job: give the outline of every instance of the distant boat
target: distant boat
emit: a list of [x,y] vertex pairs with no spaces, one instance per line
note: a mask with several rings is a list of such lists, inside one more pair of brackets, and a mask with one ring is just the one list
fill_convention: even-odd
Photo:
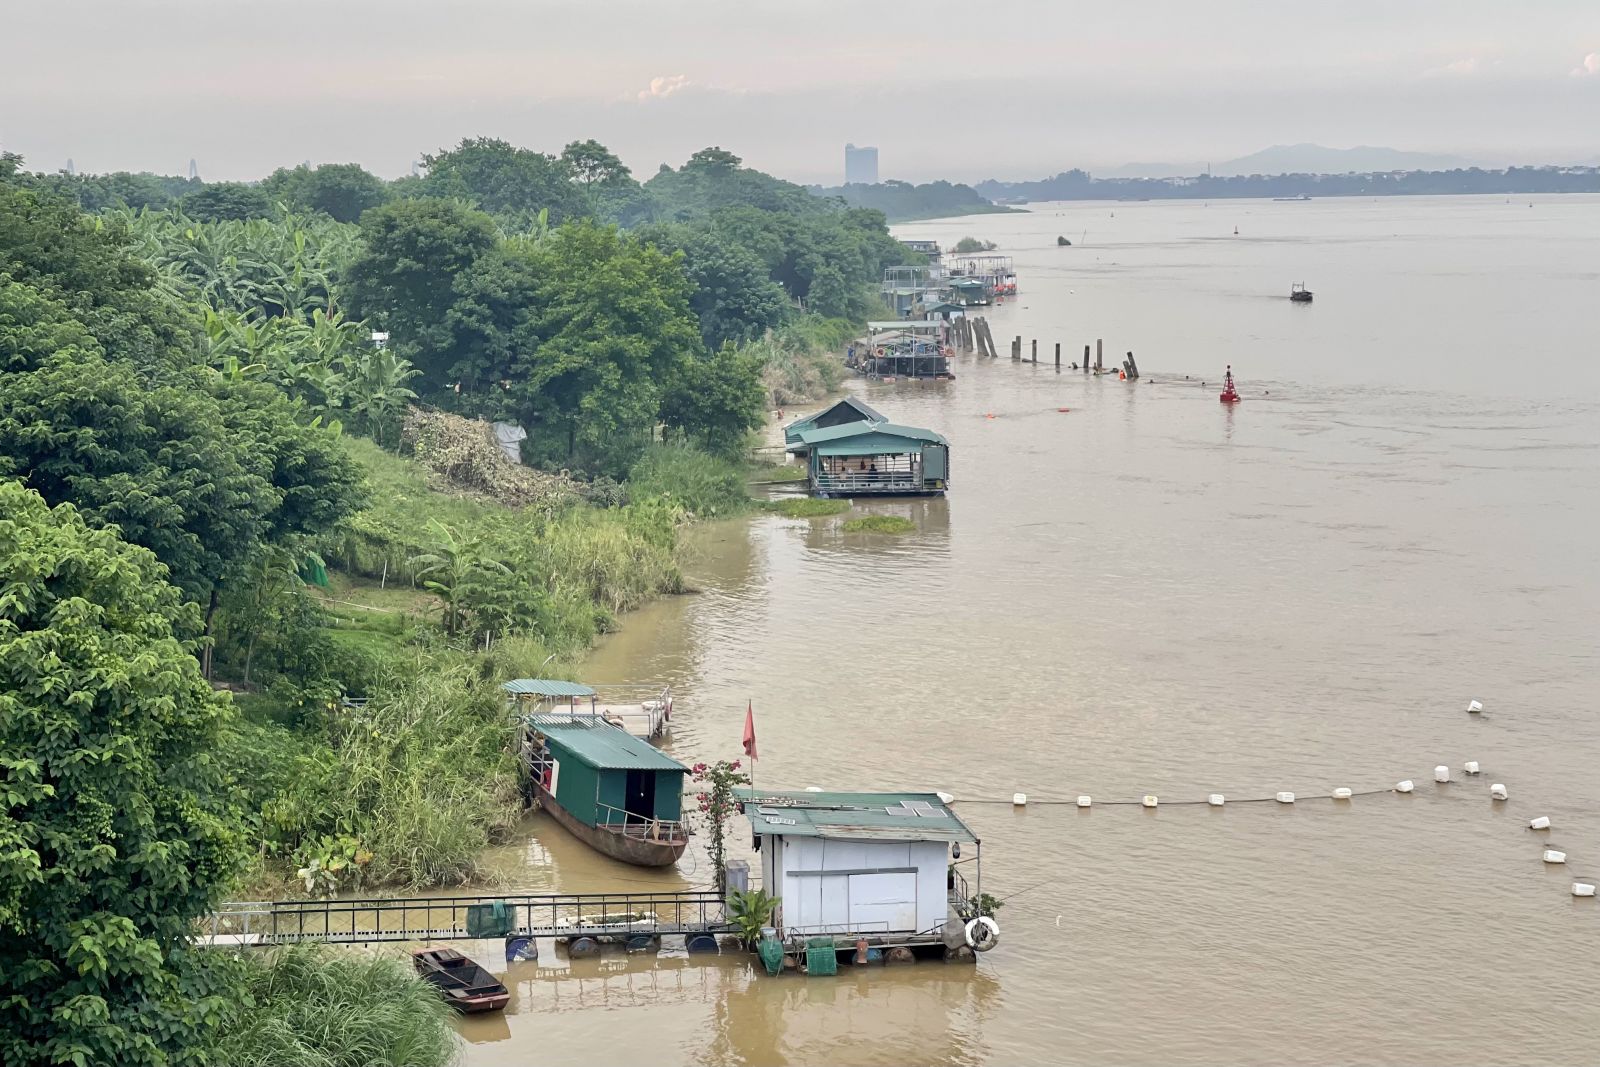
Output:
[[1309,195],[1302,195],[1290,197],[1280,197],[1272,198],[1276,202],[1293,202],[1308,201],[1312,199]]
[[504,1010],[511,997],[506,986],[473,960],[452,948],[417,949],[413,954],[414,967],[422,978],[436,989],[447,1003],[464,1015]]
[[1304,283],[1294,283],[1291,288],[1290,300],[1293,302],[1303,302],[1308,303],[1313,301],[1313,293],[1305,287]]

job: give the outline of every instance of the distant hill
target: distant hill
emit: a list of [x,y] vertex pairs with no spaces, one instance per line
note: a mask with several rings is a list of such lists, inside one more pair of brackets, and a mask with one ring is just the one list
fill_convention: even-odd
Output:
[[[1474,166],[1472,161],[1453,156],[1404,151],[1386,147],[1363,146],[1341,149],[1306,143],[1291,145],[1276,145],[1246,156],[1216,164],[1210,169],[1213,175],[1339,174],[1396,171],[1439,171]],[[1204,172],[1202,168],[1167,174],[1116,175],[1130,177],[1185,176]]]

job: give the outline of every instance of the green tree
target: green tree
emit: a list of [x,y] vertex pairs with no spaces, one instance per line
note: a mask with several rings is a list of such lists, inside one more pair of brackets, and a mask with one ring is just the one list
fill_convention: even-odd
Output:
[[703,340],[709,348],[718,348],[726,341],[749,341],[784,322],[790,308],[782,287],[773,281],[763,260],[733,236],[705,223],[652,225],[637,232],[639,237],[664,249],[683,253],[685,272],[695,288],[689,302],[700,323]]
[[517,328],[511,372],[510,399],[522,425],[528,429],[532,455],[549,463],[567,462],[620,477],[653,435],[663,391],[681,372],[684,362],[702,351],[698,325],[687,303],[693,290],[675,257],[622,235],[614,228],[586,222],[562,227],[530,254],[535,282],[527,313]]
[[126,231],[117,222],[85,217],[74,204],[48,193],[0,181],[0,272],[64,305],[93,334],[109,358],[126,359],[146,367],[169,362],[174,352],[187,350],[195,343],[196,331],[192,317],[158,292],[155,272],[125,252]]
[[240,220],[269,217],[273,210],[272,198],[262,188],[239,182],[208,183],[184,196],[180,202],[183,212],[190,217],[206,221]]
[[392,195],[387,183],[354,163],[323,164],[313,168],[302,166],[291,169],[281,168],[262,181],[261,187],[272,200],[284,203],[297,210],[321,212],[340,222],[357,222],[365,211],[387,202]]
[[584,196],[573,180],[573,173],[563,160],[497,139],[479,138],[463,140],[456,148],[423,157],[427,170],[423,188],[428,196],[471,200],[482,210],[517,228],[546,208],[552,225],[587,214]]
[[400,200],[372,210],[361,220],[365,248],[348,270],[347,302],[360,314],[390,333],[390,344],[418,368],[424,391],[441,391],[455,384],[460,355],[448,315],[457,301],[456,281],[497,245],[494,222],[480,212],[443,200]]
[[194,633],[198,621],[150,552],[124,544],[113,531],[90,529],[72,507],[49,508],[37,494],[7,481],[0,484],[0,793],[7,817],[0,819],[0,1061],[10,1064],[50,1063],[156,1065],[199,1063],[212,1026],[225,1016],[230,999],[208,985],[205,971],[186,947],[188,933],[232,875],[239,856],[238,825],[215,753],[229,709],[226,698],[213,693],[175,633]]
[[663,424],[682,433],[685,437],[709,451],[726,455],[736,454],[742,445],[746,434],[762,424],[766,398],[759,361],[753,356],[741,353],[731,342],[706,357],[686,359],[679,374],[666,391],[662,401],[661,418]]

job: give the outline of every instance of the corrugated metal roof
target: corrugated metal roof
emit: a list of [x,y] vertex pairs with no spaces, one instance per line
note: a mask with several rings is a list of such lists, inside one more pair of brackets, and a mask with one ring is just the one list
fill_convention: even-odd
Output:
[[974,833],[934,794],[908,793],[777,792],[744,788],[735,791],[756,834],[893,841],[930,841],[977,842]]
[[949,444],[943,436],[931,430],[884,422],[874,423],[852,423],[824,428],[801,430],[797,438],[804,444],[815,446],[825,445],[833,442],[870,435],[882,435],[916,441]]
[[507,693],[514,695],[531,695],[551,697],[586,697],[596,695],[596,690],[586,685],[562,680],[544,679],[517,679],[504,683],[502,687]]
[[799,432],[814,425],[817,420],[843,406],[849,408],[861,417],[856,421],[887,422],[886,417],[861,400],[851,396],[846,396],[827,408],[808,416],[796,420],[785,426],[786,440],[791,441],[797,439]]
[[572,716],[560,713],[529,716],[528,722],[547,737],[551,743],[565,749],[575,758],[596,769],[676,771],[687,772],[687,767],[660,750],[620,728],[591,716]]
[[936,320],[901,320],[875,321],[867,323],[869,331],[898,330],[914,330],[923,332],[936,330],[942,324]]

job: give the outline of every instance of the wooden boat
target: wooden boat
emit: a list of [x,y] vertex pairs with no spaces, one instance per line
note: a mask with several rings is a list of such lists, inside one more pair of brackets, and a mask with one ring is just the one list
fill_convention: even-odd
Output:
[[422,978],[437,989],[442,997],[457,1011],[468,1014],[502,1011],[510,1000],[510,993],[506,986],[477,963],[454,949],[444,948],[417,949],[413,954],[414,967]]
[[688,830],[682,819],[682,782],[689,769],[666,754],[601,717],[577,712],[528,715],[524,720],[523,746],[533,799],[568,831],[601,853],[634,866],[670,866],[683,854],[688,842]]
[[1291,288],[1290,300],[1294,302],[1312,302],[1313,296],[1312,292],[1305,287],[1304,283],[1294,283]]

